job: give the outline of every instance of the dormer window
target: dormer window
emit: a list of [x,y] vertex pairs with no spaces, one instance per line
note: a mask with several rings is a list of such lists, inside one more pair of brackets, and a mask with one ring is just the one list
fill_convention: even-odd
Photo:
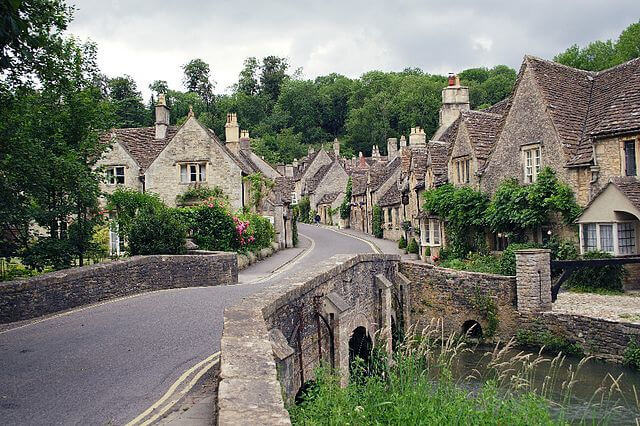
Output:
[[460,184],[468,184],[470,181],[470,160],[467,158],[457,159],[453,160],[453,165],[455,176],[455,183]]
[[206,181],[206,164],[202,163],[185,163],[180,165],[180,177],[181,183],[191,183],[202,182]]
[[524,179],[525,183],[534,183],[536,180],[541,168],[541,151],[540,146],[535,146],[523,149],[524,169]]
[[125,182],[125,166],[113,166],[106,169],[106,181],[108,185],[123,185]]

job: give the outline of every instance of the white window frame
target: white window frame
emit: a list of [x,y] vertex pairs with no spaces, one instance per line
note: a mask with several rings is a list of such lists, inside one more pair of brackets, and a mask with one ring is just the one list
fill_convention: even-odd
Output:
[[[120,185],[124,185],[126,181],[125,176],[125,166],[110,166],[105,170],[106,181],[107,185],[112,186]],[[121,178],[121,182],[118,182],[119,178]]]
[[297,205],[298,203],[297,193],[294,191],[295,192],[291,192],[291,205]]
[[532,183],[536,182],[536,181],[541,169],[541,145],[531,145],[522,148],[523,169],[524,179],[524,183]]
[[181,184],[191,184],[203,182],[207,182],[207,163],[203,162],[186,162],[184,163],[178,163],[179,180]]
[[442,221],[438,219],[430,218],[432,219],[426,218],[421,221],[420,225],[421,229],[421,241],[423,246],[437,247],[442,245]]
[[471,162],[469,157],[460,157],[462,158],[457,158],[452,161],[453,169],[455,174],[454,179],[456,183],[462,185],[470,183],[470,168]]
[[[581,223],[579,228],[580,242],[580,253],[584,255],[587,251],[596,250],[605,251],[615,256],[633,255],[638,253],[637,238],[638,227],[636,221],[623,221],[619,222],[607,222],[597,223],[595,222]],[[634,242],[632,251],[628,253],[622,253],[620,245],[620,232],[628,225],[633,225],[633,242]],[[595,226],[595,232],[596,238],[595,247],[586,250],[585,244],[586,238],[585,226]],[[613,250],[605,249],[603,248],[602,229],[605,226],[611,226]]]

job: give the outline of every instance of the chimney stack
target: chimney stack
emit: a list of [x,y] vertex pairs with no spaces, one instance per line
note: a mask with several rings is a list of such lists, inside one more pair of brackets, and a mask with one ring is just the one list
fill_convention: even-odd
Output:
[[225,139],[227,147],[233,152],[237,154],[239,149],[240,135],[240,131],[237,119],[237,113],[227,113],[225,128]]
[[335,155],[336,159],[337,158],[340,156],[340,144],[337,138],[335,138],[333,142],[333,148]]
[[243,150],[247,151],[251,149],[250,144],[250,142],[249,131],[245,130],[242,130],[240,134],[240,139],[239,143],[240,147],[240,150]]
[[308,149],[308,154],[309,156],[315,153],[315,150],[313,146],[309,146]]
[[285,164],[284,176],[293,178],[294,173],[294,166],[291,164],[287,164],[286,166]]
[[407,147],[407,143],[406,139],[404,135],[402,135],[400,139],[400,149],[405,148]]
[[294,158],[292,164],[293,167],[297,169],[299,165],[298,160],[297,158]]
[[170,111],[166,103],[165,95],[161,93],[158,97],[158,100],[155,107],[155,139],[162,139],[166,138],[167,132],[168,127],[170,122]]
[[421,127],[414,127],[416,128],[411,128],[411,132],[409,138],[409,147],[426,147],[426,135],[424,131]]
[[378,160],[380,159],[380,155],[379,150],[377,145],[373,145],[372,152],[372,156],[371,154],[372,159]]
[[387,151],[388,161],[390,162],[394,160],[397,157],[398,153],[398,142],[397,138],[388,138],[387,141]]
[[447,87],[442,90],[442,106],[439,115],[439,126],[447,126],[454,122],[459,116],[461,111],[470,111],[469,94],[469,87],[461,86],[459,76],[452,73],[450,73]]

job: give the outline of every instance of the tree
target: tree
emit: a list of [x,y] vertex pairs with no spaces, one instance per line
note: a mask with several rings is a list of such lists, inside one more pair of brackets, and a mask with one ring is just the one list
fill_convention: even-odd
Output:
[[259,155],[263,157],[272,164],[283,163],[290,164],[294,158],[301,158],[305,155],[307,151],[306,147],[302,143],[302,135],[299,133],[294,133],[292,128],[287,128],[275,135],[267,135],[252,141],[252,149]]
[[145,107],[143,103],[141,94],[138,90],[135,82],[132,77],[128,75],[109,79],[108,84],[109,97],[114,107],[114,111],[117,118],[116,127],[124,128],[133,127],[139,127],[150,124],[151,119],[148,111]]
[[157,95],[162,94],[167,94],[169,90],[168,84],[167,81],[163,80],[155,80],[154,82],[149,85],[149,89]]
[[640,57],[640,21],[630,25],[622,32],[616,44],[616,48],[618,55],[618,61],[623,62],[628,61]]
[[188,92],[192,92],[198,94],[204,103],[207,111],[212,110],[214,99],[214,95],[213,90],[216,82],[211,79],[209,65],[201,59],[193,59],[183,66],[184,76],[183,83]]
[[274,102],[279,98],[281,87],[287,76],[286,72],[289,67],[287,59],[275,56],[268,56],[263,59],[260,76],[260,92],[266,96],[270,101]]
[[246,95],[251,96],[257,95],[259,91],[258,74],[260,66],[257,59],[254,57],[250,57],[245,59],[243,68],[239,75],[239,78],[236,91],[243,93]]

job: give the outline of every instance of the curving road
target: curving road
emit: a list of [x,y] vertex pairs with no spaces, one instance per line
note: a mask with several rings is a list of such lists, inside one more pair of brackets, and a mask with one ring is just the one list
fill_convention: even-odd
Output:
[[372,252],[371,247],[364,242],[329,230],[301,224],[299,232],[310,238],[300,238],[302,248],[286,250],[243,271],[239,277],[240,285],[158,291],[94,306],[23,327],[0,332],[0,424],[124,424],[131,420],[160,398],[184,371],[219,350],[223,310],[244,296],[262,289],[289,272],[307,270],[312,273],[314,265],[336,254]]

